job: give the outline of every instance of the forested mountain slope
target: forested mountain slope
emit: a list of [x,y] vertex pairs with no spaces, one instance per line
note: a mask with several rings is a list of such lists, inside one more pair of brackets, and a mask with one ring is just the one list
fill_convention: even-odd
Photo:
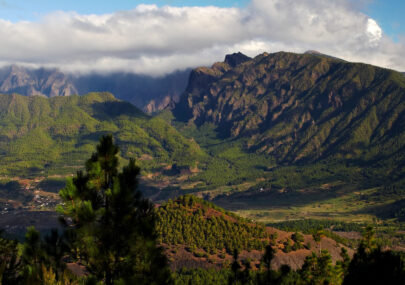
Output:
[[192,71],[188,87],[174,110],[175,119],[199,126],[214,124],[219,138],[243,139],[245,151],[266,154],[283,164],[306,164],[319,161],[341,161],[360,166],[372,166],[385,173],[397,178],[403,177],[405,166],[405,78],[398,72],[360,63],[352,63],[319,54],[297,54],[280,52],[272,54],[264,53],[252,59],[246,58],[236,63],[231,63],[230,59],[236,57],[241,58],[240,54],[231,55],[223,62],[214,64],[211,68],[198,68]]
[[147,116],[134,106],[129,103],[118,100],[109,93],[91,93],[84,96],[75,96],[46,98],[37,96],[31,97],[16,95],[0,95],[0,149],[1,173],[22,175],[26,174],[74,172],[83,165],[83,159],[91,154],[101,134],[112,133],[121,150],[121,156],[125,159],[132,157],[139,158],[144,169],[159,168],[162,164],[193,165],[198,157],[202,152],[197,144],[185,138],[172,127],[160,119]]
[[157,231],[159,235],[159,240],[166,248],[171,261],[172,268],[191,267],[215,267],[220,268],[231,261],[234,250],[238,250],[243,258],[252,260],[258,267],[266,245],[271,245],[277,253],[272,265],[276,268],[283,264],[287,264],[296,269],[301,267],[306,256],[317,250],[321,247],[329,251],[334,261],[341,259],[340,254],[342,246],[348,250],[351,255],[353,250],[325,236],[320,243],[316,243],[311,235],[302,235],[298,233],[291,233],[264,226],[238,216],[199,198],[190,195],[186,195],[167,202],[157,208]]

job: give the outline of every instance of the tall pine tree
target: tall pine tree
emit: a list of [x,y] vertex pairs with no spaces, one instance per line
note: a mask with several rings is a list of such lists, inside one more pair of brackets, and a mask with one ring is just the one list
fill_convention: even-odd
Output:
[[73,240],[73,247],[74,257],[86,266],[88,272],[95,278],[108,284],[123,282],[127,284],[163,284],[170,283],[170,272],[162,249],[157,247],[156,240],[154,207],[150,201],[142,197],[141,193],[137,190],[139,170],[132,159],[119,173],[118,155],[119,149],[113,142],[112,135],[102,136],[96,151],[85,165],[85,171],[79,171],[75,177],[67,182],[66,188],[59,192],[64,204],[58,208],[64,217],[65,226]]
[[18,242],[15,240],[10,240],[2,237],[3,230],[0,230],[0,284],[16,284],[18,275],[21,269],[21,261],[18,255]]

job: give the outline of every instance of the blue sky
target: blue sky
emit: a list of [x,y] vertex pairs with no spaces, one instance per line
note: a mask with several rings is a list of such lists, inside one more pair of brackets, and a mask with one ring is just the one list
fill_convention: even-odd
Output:
[[391,36],[396,40],[399,35],[405,36],[405,0],[374,0],[364,11],[370,16],[375,19],[378,23],[383,29],[385,33]]
[[159,6],[169,5],[172,6],[210,6],[210,5],[222,7],[238,7],[246,5],[248,0],[172,0],[165,1],[161,0],[100,0],[96,1],[92,0],[11,0],[0,0],[0,17],[11,21],[26,20],[34,20],[44,14],[57,10],[70,11],[74,11],[85,14],[96,14],[109,13],[121,10],[129,10],[140,4],[155,4]]

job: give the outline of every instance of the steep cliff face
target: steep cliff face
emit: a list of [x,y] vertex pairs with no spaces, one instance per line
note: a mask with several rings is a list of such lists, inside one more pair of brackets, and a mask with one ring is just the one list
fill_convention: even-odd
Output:
[[129,73],[99,74],[92,74],[76,76],[73,78],[74,83],[80,94],[85,94],[89,92],[102,92],[107,91],[112,93],[118,98],[130,102],[147,113],[154,113],[171,106],[177,101],[186,88],[190,72],[190,70],[184,70],[175,72],[159,77],[154,77]]
[[192,71],[187,89],[176,106],[174,113],[178,120],[195,123],[198,127],[207,123],[214,123],[222,137],[246,138],[246,148],[253,151],[271,154],[280,161],[315,160],[328,157],[351,159],[376,160],[389,157],[396,160],[404,156],[405,120],[405,78],[398,72],[360,63],[351,63],[317,53],[297,54],[281,52],[272,54],[264,53],[252,59],[245,58],[239,62],[240,55],[230,55],[223,63],[216,63],[210,68],[197,68]]
[[31,69],[14,65],[0,69],[0,93],[7,94],[17,93],[26,96],[32,96],[36,95],[49,97],[60,96],[69,96],[75,94],[83,95],[92,92],[109,92],[114,94],[118,98],[132,103],[138,107],[148,113],[155,113],[166,108],[171,108],[178,100],[181,93],[185,90],[190,72],[190,70],[177,71],[160,77],[156,77],[126,73],[100,74],[77,74],[79,75],[66,74],[56,69]]
[[17,93],[29,96],[37,95],[50,97],[59,96],[68,96],[79,93],[78,92],[70,78],[61,72],[55,69],[40,69],[34,70],[16,66],[9,66],[11,67],[6,67],[0,70],[0,93]]
[[172,94],[170,95],[166,95],[166,96],[153,99],[143,108],[144,111],[149,114],[153,114],[158,112],[167,108],[169,109],[173,109],[174,108],[176,103],[179,99],[179,95],[177,94]]

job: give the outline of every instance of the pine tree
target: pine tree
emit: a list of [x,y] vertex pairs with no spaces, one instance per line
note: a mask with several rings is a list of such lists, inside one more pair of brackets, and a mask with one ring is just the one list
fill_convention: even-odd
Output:
[[319,254],[321,254],[322,248],[322,238],[325,237],[324,231],[322,230],[317,230],[312,236],[314,240],[319,246]]
[[0,229],[0,284],[15,284],[17,280],[18,274],[21,269],[21,261],[18,256],[18,242],[15,240],[10,240],[2,237],[2,232]]
[[327,250],[322,250],[320,254],[316,256],[315,252],[308,256],[306,258],[300,272],[301,277],[305,284],[334,284],[332,281],[335,276],[334,268],[332,264],[332,260],[331,256]]
[[363,234],[363,238],[348,267],[346,276],[345,276],[343,284],[405,284],[405,256],[403,253],[391,251],[390,250],[384,251],[377,244],[375,238],[375,232],[372,226],[368,226]]
[[64,203],[58,210],[63,214],[66,228],[73,240],[75,257],[86,266],[88,272],[95,278],[108,284],[113,284],[119,281],[132,284],[165,284],[170,282],[170,272],[162,249],[156,246],[155,218],[154,205],[148,200],[143,198],[141,194],[137,189],[140,170],[132,159],[119,173],[118,164],[118,148],[113,142],[112,135],[102,136],[96,151],[85,164],[85,172],[79,171],[74,179],[68,180],[66,187],[59,193]]
[[245,267],[241,275],[241,283],[244,284],[250,284],[253,280],[252,281],[251,270],[252,270],[251,261],[250,259],[247,259],[243,261],[244,268]]
[[266,270],[264,284],[270,284],[271,281],[273,276],[272,277],[271,263],[275,256],[275,251],[271,245],[267,245],[265,249],[265,252],[262,258],[262,261]]
[[45,253],[43,250],[41,236],[39,232],[33,227],[29,227],[25,235],[25,242],[23,245],[22,256],[21,256],[23,267],[23,277],[24,283],[29,284],[42,284],[42,266],[44,262],[45,258]]
[[234,249],[233,256],[233,262],[231,266],[231,269],[232,273],[229,278],[228,281],[229,284],[239,284],[240,278],[240,273],[241,275],[240,269],[241,271],[241,266],[238,260],[239,255],[239,251],[236,249]]

